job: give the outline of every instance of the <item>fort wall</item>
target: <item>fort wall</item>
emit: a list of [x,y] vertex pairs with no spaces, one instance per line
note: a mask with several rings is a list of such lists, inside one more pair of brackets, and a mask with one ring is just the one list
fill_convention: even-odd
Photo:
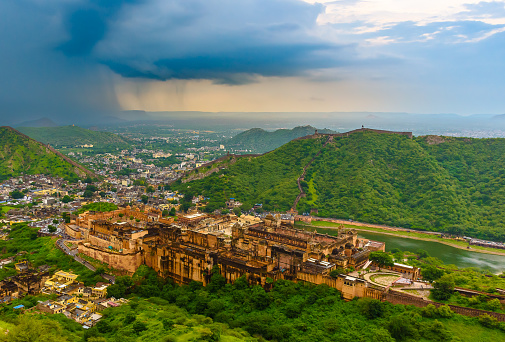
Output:
[[[425,307],[431,304],[437,307],[444,305],[444,304],[426,300],[422,298],[401,293],[391,290],[384,294],[383,300],[394,304],[413,305],[417,307]],[[486,314],[495,318],[501,322],[505,322],[505,314],[471,308],[463,307],[460,306],[448,305],[453,312],[463,315],[471,317],[477,317]]]
[[111,267],[117,269],[121,269],[133,274],[142,263],[141,252],[133,253],[125,253],[123,254],[111,252],[104,250],[91,246],[86,246],[80,243],[78,247],[78,252],[88,256],[99,261],[107,264]]

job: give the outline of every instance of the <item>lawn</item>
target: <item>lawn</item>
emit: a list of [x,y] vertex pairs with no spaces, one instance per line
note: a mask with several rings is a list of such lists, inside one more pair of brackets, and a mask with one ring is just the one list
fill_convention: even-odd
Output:
[[381,285],[387,286],[390,285],[401,276],[397,275],[391,274],[378,274],[376,275],[372,275],[370,278],[371,281]]
[[0,209],[1,209],[1,213],[7,213],[8,211],[12,209],[16,209],[15,207],[9,206],[1,206]]

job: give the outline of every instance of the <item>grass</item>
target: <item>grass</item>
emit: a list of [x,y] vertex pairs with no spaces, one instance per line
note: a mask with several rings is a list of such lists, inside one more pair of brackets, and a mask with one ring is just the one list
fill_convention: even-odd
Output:
[[11,330],[13,329],[15,325],[11,323],[5,321],[1,321],[0,319],[0,333],[5,333],[6,330]]
[[401,290],[404,292],[419,296],[423,295],[417,290],[412,290],[406,289],[408,290]]
[[376,275],[372,275],[370,278],[371,281],[376,283],[382,285],[386,286],[392,284],[392,282],[399,278],[399,275],[395,275],[387,274],[389,275],[383,274],[378,274]]
[[313,177],[308,183],[309,188],[308,190],[312,195],[312,200],[307,202],[308,204],[312,205],[316,202],[318,197],[317,192],[314,185],[314,182]]
[[467,321],[475,321],[476,319],[469,318],[463,317],[459,317],[459,319],[440,319],[449,330],[453,337],[453,341],[483,342],[496,341],[503,341],[503,332],[497,329],[490,329],[482,326],[477,323],[469,322]]
[[9,210],[14,209],[15,209],[15,207],[9,206],[2,206],[1,208],[0,206],[1,212],[2,213],[7,213]]

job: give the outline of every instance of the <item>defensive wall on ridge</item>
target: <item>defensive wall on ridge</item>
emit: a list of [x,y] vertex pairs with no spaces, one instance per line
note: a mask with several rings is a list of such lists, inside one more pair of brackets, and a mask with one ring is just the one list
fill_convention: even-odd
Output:
[[[184,173],[180,179],[185,183],[207,177],[213,173],[218,172],[224,168],[212,168],[212,165],[230,159],[228,165],[234,164],[240,158],[251,158],[262,156],[271,152],[271,151],[261,154],[227,154],[227,155],[206,163],[197,168],[198,173],[194,173],[193,170]],[[316,129],[315,134],[297,138],[292,141],[323,137],[329,137],[328,143],[335,137],[347,137],[352,134],[366,131],[381,134],[393,134],[406,136],[411,140],[413,136],[412,132],[401,132],[363,128],[359,128],[345,133],[325,134],[318,133]],[[203,170],[211,166],[209,170],[205,171]]]
[[340,133],[329,134],[327,133],[320,133],[316,132],[315,134],[302,137],[294,139],[294,140],[298,140],[311,139],[323,136],[336,137],[348,137],[352,134],[362,132],[372,132],[380,134],[391,134],[407,136],[411,140],[413,136],[413,132],[399,132],[395,131],[381,130],[366,128],[360,128],[348,132]]
[[[241,155],[233,154],[227,154],[227,155],[206,163],[195,169],[198,170],[198,173],[193,173],[194,170],[184,173],[181,179],[183,183],[186,183],[194,180],[201,179],[205,178],[213,173],[218,172],[224,168],[216,167],[212,168],[212,165],[225,161],[229,159],[227,165],[231,165],[237,162],[238,159],[243,158],[250,158],[259,157],[265,154],[245,154]],[[205,172],[204,170],[209,167],[211,168]],[[267,152],[266,154],[271,152]]]

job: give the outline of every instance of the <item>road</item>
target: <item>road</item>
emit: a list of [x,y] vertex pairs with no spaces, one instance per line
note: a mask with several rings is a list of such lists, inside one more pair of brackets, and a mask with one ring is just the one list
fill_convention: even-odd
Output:
[[[91,264],[85,260],[77,256],[77,251],[76,249],[72,250],[68,248],[64,243],[68,240],[58,239],[56,243],[57,247],[58,247],[66,254],[74,258],[74,260],[80,263],[86,267],[90,270],[94,272],[96,271],[96,268]],[[114,284],[115,282],[115,277],[111,275],[103,273],[101,276],[110,283]]]

